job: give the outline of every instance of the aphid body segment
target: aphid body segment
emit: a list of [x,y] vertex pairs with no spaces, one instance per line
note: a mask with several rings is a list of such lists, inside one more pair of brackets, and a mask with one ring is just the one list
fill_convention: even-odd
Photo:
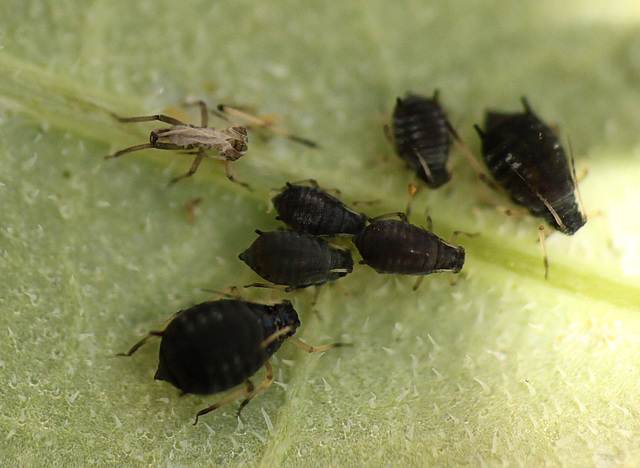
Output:
[[354,267],[350,251],[332,247],[324,240],[302,233],[291,231],[273,231],[264,233],[257,231],[259,236],[248,249],[240,254],[239,258],[263,278],[272,283],[289,286],[293,288],[304,288],[314,285],[319,286],[329,281],[333,281],[350,273]]
[[[167,381],[186,394],[211,394],[225,391],[242,383],[258,371],[279,348],[286,338],[293,335],[300,324],[297,313],[288,300],[271,306],[240,300],[219,300],[199,304],[178,313],[164,330],[157,334],[162,337],[159,356],[159,365],[154,379]],[[263,342],[285,327],[291,328],[264,347],[260,346]]]
[[418,176],[431,188],[437,188],[449,181],[451,176],[446,167],[452,142],[451,135],[455,134],[449,122],[445,112],[438,102],[438,91],[436,90],[432,98],[428,98],[410,93],[403,99],[398,96],[393,115],[393,134],[397,153]]
[[317,236],[328,236],[333,237],[343,235],[355,235],[364,229],[367,221],[367,216],[348,207],[338,199],[316,186],[300,185],[287,183],[285,188],[272,201],[279,215],[277,219],[282,221],[294,230]]
[[457,273],[462,269],[465,259],[465,252],[463,248],[446,241],[425,229],[411,224],[403,220],[387,219],[381,219],[371,223],[359,234],[355,238],[355,244],[363,259],[361,263],[365,263],[380,273],[391,273],[409,275],[425,275],[437,272],[448,272]]
[[475,127],[482,141],[482,151],[485,162],[494,179],[507,191],[514,202],[527,208],[533,216],[545,219],[551,226],[568,235],[574,235],[587,221],[576,199],[576,188],[575,173],[555,133],[533,113],[527,101],[523,97],[524,113],[510,113],[488,112],[486,116],[485,130]]

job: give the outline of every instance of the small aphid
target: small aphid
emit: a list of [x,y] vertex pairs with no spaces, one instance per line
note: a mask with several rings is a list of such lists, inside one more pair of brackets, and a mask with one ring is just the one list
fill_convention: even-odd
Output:
[[[159,121],[167,123],[172,127],[154,129],[150,134],[150,142],[126,148],[104,158],[116,158],[131,152],[152,148],[167,150],[195,150],[196,156],[189,171],[182,175],[171,180],[170,185],[194,174],[205,157],[225,161],[226,167],[226,173],[229,180],[247,188],[248,184],[239,181],[233,177],[232,163],[242,157],[248,149],[248,138],[246,126],[231,126],[225,129],[221,130],[208,126],[208,110],[206,104],[202,101],[198,101],[201,112],[201,127],[186,124],[172,117],[161,114],[125,118],[114,115],[121,122],[134,122]],[[207,153],[210,149],[218,151],[219,155]]]
[[576,233],[586,222],[586,217],[576,199],[576,187],[575,172],[556,135],[549,127],[534,114],[525,98],[521,98],[525,111],[521,113],[509,113],[487,112],[484,132],[476,125],[474,126],[482,141],[482,151],[485,162],[494,179],[507,191],[514,202],[527,208],[533,216],[542,218],[559,231],[569,235]]
[[[152,331],[122,356],[130,356],[154,336],[161,337],[158,368],[154,378],[168,382],[180,390],[182,395],[190,394],[207,395],[222,392],[244,383],[243,387],[225,398],[197,412],[194,426],[199,417],[244,396],[238,412],[253,398],[273,382],[273,371],[268,359],[278,350],[283,342],[289,338],[293,344],[308,352],[319,352],[341,345],[337,343],[318,347],[313,347],[292,337],[300,325],[298,315],[289,301],[268,305],[235,299],[231,300],[226,299],[201,303],[174,315],[163,329]],[[250,379],[261,367],[265,367],[266,379],[256,387]]]
[[404,99],[397,98],[393,116],[393,136],[397,153],[418,176],[431,188],[437,188],[449,181],[451,176],[446,167],[452,142],[452,135],[457,136],[449,122],[445,112],[438,102],[438,89],[431,98],[409,93]]
[[[464,248],[443,240],[428,230],[408,223],[405,217],[401,216],[401,220],[391,219],[381,219],[375,220],[356,236],[354,242],[363,259],[360,263],[368,265],[380,273],[388,273],[408,275],[424,275],[439,272],[459,273],[462,268],[465,260],[465,253]],[[414,290],[418,288],[423,276],[415,283]]]
[[281,220],[291,228],[298,231],[317,236],[327,236],[332,237],[344,235],[355,235],[365,227],[367,220],[367,216],[348,207],[337,198],[320,189],[314,180],[309,180],[311,186],[287,183],[285,188],[272,201],[279,215],[276,219]]
[[329,281],[333,281],[352,272],[353,264],[351,254],[348,250],[331,247],[328,243],[321,239],[302,233],[291,231],[273,231],[264,233],[256,229],[259,236],[248,249],[240,254],[239,258],[260,276],[271,283],[286,286],[295,289],[305,288],[313,285],[319,286]]

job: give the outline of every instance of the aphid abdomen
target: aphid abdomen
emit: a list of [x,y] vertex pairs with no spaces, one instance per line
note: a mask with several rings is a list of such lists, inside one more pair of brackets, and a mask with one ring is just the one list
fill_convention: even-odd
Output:
[[167,327],[162,333],[162,341],[160,349],[160,362],[155,376],[156,380],[165,380],[177,387],[184,393],[205,394],[217,393],[238,385],[257,372],[270,356],[260,345],[264,338],[260,317],[248,307],[246,301],[224,300],[203,303],[181,312]]
[[239,255],[239,258],[263,278],[272,283],[300,288],[323,284],[331,279],[329,275],[332,268],[332,256],[330,247],[323,240],[301,233],[290,231],[272,231],[260,235],[249,248]]
[[366,216],[351,210],[338,199],[317,188],[303,185],[287,185],[289,186],[273,199],[274,205],[279,214],[278,218],[293,229],[313,235],[320,236],[335,236],[343,234],[354,234],[363,229],[366,222]]
[[399,220],[380,220],[369,225],[355,240],[356,247],[366,263],[380,273],[391,273],[413,275],[419,275],[431,273],[437,268],[439,251],[438,246],[439,237],[421,228]]
[[436,188],[444,184],[450,179],[450,175],[446,168],[451,144],[451,138],[446,114],[435,98],[431,99],[416,95],[408,95],[404,100],[398,97],[393,117],[393,130],[397,153],[419,177],[425,181],[429,187]]
[[534,216],[542,218],[557,229],[567,234],[574,234],[586,221],[575,199],[575,184],[566,154],[552,130],[532,113],[528,109],[526,113],[506,115],[495,113],[487,113],[487,133],[481,133],[483,155],[486,163],[495,180],[505,188],[514,202],[527,208]]

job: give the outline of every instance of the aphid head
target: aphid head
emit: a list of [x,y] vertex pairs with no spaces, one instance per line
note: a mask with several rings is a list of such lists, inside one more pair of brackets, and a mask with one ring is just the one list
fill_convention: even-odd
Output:
[[240,126],[233,126],[228,128],[224,131],[228,136],[227,140],[236,151],[244,155],[248,149],[248,136],[246,127]]
[[286,300],[281,303],[275,304],[273,306],[273,313],[275,317],[275,325],[276,331],[289,326],[292,330],[284,336],[287,337],[292,336],[300,325],[299,317],[292,305],[290,301]]
[[347,275],[352,272],[353,268],[353,261],[350,250],[343,249],[332,249],[331,254],[332,255],[331,262],[330,279],[331,281]]
[[558,225],[558,223],[552,218],[548,220],[556,229],[563,233],[567,235],[572,235],[576,233],[580,228],[586,224],[587,219],[586,215],[579,210],[576,205],[576,210],[571,211],[573,212],[565,213],[562,217],[562,225]]
[[455,273],[459,273],[464,265],[465,259],[465,251],[463,247],[459,246],[451,245],[451,247],[447,252],[447,258],[443,265],[441,269]]

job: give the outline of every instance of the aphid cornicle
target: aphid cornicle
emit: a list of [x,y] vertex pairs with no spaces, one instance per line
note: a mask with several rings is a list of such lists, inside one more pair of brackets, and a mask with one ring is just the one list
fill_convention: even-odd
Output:
[[576,233],[586,222],[586,217],[576,199],[576,186],[575,173],[555,133],[533,113],[526,99],[522,98],[524,113],[487,112],[484,132],[476,124],[475,128],[482,141],[482,151],[485,162],[494,179],[507,191],[514,202],[527,208],[533,216],[542,218],[559,231],[569,235]]
[[431,188],[437,188],[449,181],[451,176],[446,167],[452,142],[451,136],[455,134],[445,112],[438,101],[438,91],[436,90],[432,98],[428,98],[415,94],[408,93],[404,100],[398,96],[393,114],[393,135],[397,153],[418,176]]
[[291,231],[273,231],[264,233],[256,230],[259,236],[250,247],[240,254],[239,258],[264,279],[274,284],[288,286],[295,289],[308,287],[313,285],[319,286],[329,281],[333,281],[350,273],[354,267],[350,251],[332,247],[324,240],[302,233]]
[[[445,241],[426,229],[410,224],[404,219],[380,219],[374,221],[355,237],[354,242],[363,260],[360,262],[368,265],[380,273],[391,273],[407,275],[426,275],[438,272],[446,272],[457,273],[462,269],[465,259],[465,252],[463,247]],[[421,280],[420,278],[413,289],[417,288]]]
[[317,236],[328,236],[333,237],[343,235],[355,235],[365,227],[367,220],[367,216],[348,207],[338,199],[319,188],[315,181],[309,180],[310,185],[291,184],[287,182],[286,186],[272,201],[278,213],[277,219],[282,221],[294,230]]
[[[289,338],[293,344],[308,352],[321,352],[341,344],[336,343],[319,347],[313,347],[292,337],[300,325],[298,315],[289,301],[268,305],[236,299],[230,300],[226,299],[201,303],[174,315],[163,329],[151,332],[122,356],[130,356],[154,336],[161,337],[158,368],[154,379],[166,381],[181,390],[181,395],[191,394],[206,395],[222,392],[244,383],[243,387],[229,396],[198,412],[196,416],[195,425],[199,417],[245,396],[238,412],[258,393],[268,387],[273,380],[273,371],[268,360],[280,347],[283,342]],[[256,388],[249,378],[264,366],[266,371],[265,380]]]
[[[126,148],[104,158],[116,158],[131,152],[152,148],[167,150],[195,150],[195,158],[189,171],[182,175],[171,180],[171,184],[195,174],[200,164],[205,157],[225,161],[227,178],[231,181],[247,188],[248,184],[239,181],[233,177],[232,163],[244,155],[248,148],[248,138],[246,126],[231,126],[225,129],[219,130],[213,127],[208,127],[208,110],[206,104],[202,101],[197,101],[201,111],[201,127],[186,124],[175,118],[162,114],[126,118],[114,115],[119,121],[127,123],[135,122],[158,121],[169,123],[171,127],[154,129],[150,134],[150,142]],[[219,155],[207,153],[208,149],[218,151]]]

